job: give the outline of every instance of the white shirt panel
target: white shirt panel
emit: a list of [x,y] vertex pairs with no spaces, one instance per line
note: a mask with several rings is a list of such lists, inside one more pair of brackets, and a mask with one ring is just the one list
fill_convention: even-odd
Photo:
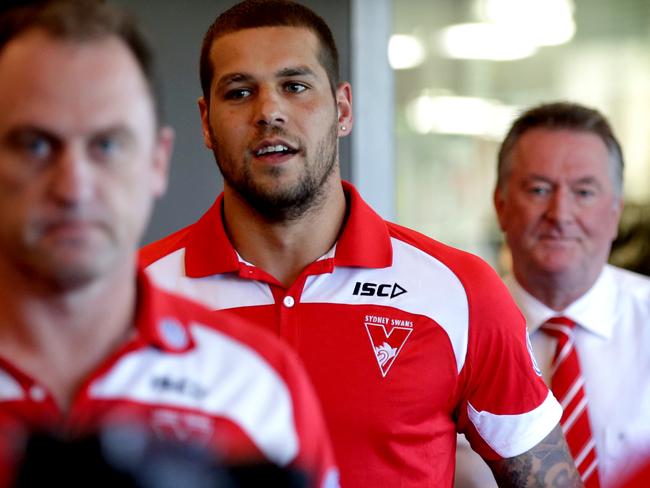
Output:
[[[180,354],[167,354],[154,348],[137,350],[124,356],[107,375],[98,379],[91,385],[90,395],[95,398],[106,398],[133,399],[140,402],[186,408],[234,420],[270,460],[285,466],[297,456],[299,447],[294,422],[292,398],[283,381],[256,352],[217,331],[196,324],[191,327],[196,346],[194,350]],[[188,386],[179,391],[174,389],[163,391],[154,387],[156,379],[167,378]],[[271,411],[267,407],[271,404],[275,406]],[[230,366],[237,363],[236,369]]]
[[269,286],[256,280],[243,280],[236,274],[227,273],[198,278],[193,278],[186,276],[184,265],[185,249],[182,248],[156,261],[146,268],[147,274],[158,287],[173,293],[177,293],[201,303],[206,307],[217,310],[240,307],[275,304],[275,302]]
[[[393,265],[389,268],[359,268],[337,267],[332,274],[310,276],[307,281],[300,302],[307,303],[371,304],[390,307],[395,306],[403,311],[428,317],[436,321],[447,333],[453,348],[459,373],[463,366],[467,352],[469,311],[466,291],[456,275],[445,265],[430,255],[400,240],[392,238],[393,254]],[[353,294],[357,283],[374,285],[383,286],[384,296],[373,295]],[[431,297],[426,302],[420,298],[424,295]]]
[[579,324],[575,332],[575,341],[585,382],[593,434],[596,442],[602,486],[607,487],[619,480],[621,472],[627,472],[644,458],[650,456],[650,278],[607,265],[592,288],[584,295],[560,313],[553,311],[530,295],[509,275],[505,281],[526,317],[534,350],[546,381],[550,381],[550,366],[556,340],[537,330],[549,317],[557,315],[567,316]]
[[10,375],[4,371],[0,369],[0,401],[6,401],[19,400],[24,398],[24,392],[22,386]]

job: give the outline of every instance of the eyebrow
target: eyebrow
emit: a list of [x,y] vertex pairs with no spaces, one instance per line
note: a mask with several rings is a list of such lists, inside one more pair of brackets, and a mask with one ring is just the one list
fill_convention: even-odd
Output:
[[2,137],[2,143],[7,144],[14,145],[22,143],[27,137],[43,137],[50,140],[59,140],[60,136],[51,130],[31,125],[23,125],[10,128]]
[[[576,179],[569,182],[570,185],[581,184],[592,184],[600,187],[600,181],[596,178],[592,176],[585,176]],[[527,176],[524,180],[524,182],[536,181],[539,182],[539,181],[554,185],[556,183],[552,180],[544,176],[535,174],[532,174]]]
[[[275,73],[275,77],[280,79],[301,76],[305,76],[315,78],[316,74],[312,69],[306,66],[298,66],[294,67],[288,67],[280,69]],[[233,73],[224,75],[217,81],[217,89],[228,85],[232,83],[248,83],[252,82],[257,78],[247,73]]]
[[316,75],[313,70],[306,66],[300,66],[296,67],[288,67],[281,70],[276,73],[276,77],[283,78],[297,76],[304,76],[315,77]]
[[[58,133],[54,130],[47,128],[29,124],[27,125],[14,127],[2,136],[1,142],[11,144],[18,144],[26,137],[36,136],[43,137],[52,141],[65,141],[65,136]],[[88,133],[89,137],[113,135],[123,140],[131,140],[135,138],[132,130],[126,125],[119,123],[102,128],[97,128]]]

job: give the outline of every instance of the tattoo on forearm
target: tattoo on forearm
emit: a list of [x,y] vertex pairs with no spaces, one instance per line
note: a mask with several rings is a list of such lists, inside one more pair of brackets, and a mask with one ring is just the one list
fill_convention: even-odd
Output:
[[548,436],[537,445],[522,455],[489,463],[499,487],[543,487],[574,488],[583,486],[582,482],[567,447],[560,427],[558,425]]

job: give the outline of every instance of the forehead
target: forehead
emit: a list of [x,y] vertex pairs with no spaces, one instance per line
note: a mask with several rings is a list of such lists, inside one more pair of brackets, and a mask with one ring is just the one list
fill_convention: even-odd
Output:
[[153,119],[153,101],[144,77],[136,61],[126,45],[116,37],[109,37],[83,42],[57,39],[40,30],[35,29],[26,32],[9,42],[0,53],[0,125],[24,123],[56,127],[62,130],[115,123],[123,119],[149,112]]
[[211,46],[210,57],[213,67],[215,80],[226,74],[239,73],[260,74],[273,73],[288,67],[299,66],[307,66],[322,76],[326,76],[325,72],[318,60],[319,44],[317,36],[310,30],[303,27],[276,26],[244,29],[218,37]]
[[562,129],[558,130],[552,129],[535,128],[524,133],[514,146],[512,154],[513,166],[513,171],[527,172],[531,171],[543,175],[572,176],[588,174],[595,177],[608,176],[610,161],[610,157],[607,147],[600,137],[590,132]]

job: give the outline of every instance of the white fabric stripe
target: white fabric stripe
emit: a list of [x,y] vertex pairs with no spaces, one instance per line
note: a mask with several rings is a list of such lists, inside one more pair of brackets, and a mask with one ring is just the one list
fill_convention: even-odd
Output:
[[592,463],[585,471],[581,476],[583,482],[586,482],[593,473],[598,465],[598,462],[596,458]]
[[579,376],[574,383],[567,392],[565,396],[561,401],[562,409],[566,409],[568,405],[574,398],[578,391],[584,386],[585,382],[583,377]]
[[[89,389],[89,397],[110,400],[128,400],[147,405],[154,405],[158,408],[171,407],[193,410],[203,415],[227,418],[244,431],[268,459],[280,465],[286,465],[295,459],[300,449],[294,418],[293,401],[287,385],[272,366],[252,348],[221,332],[199,324],[193,324],[191,328],[196,344],[194,349],[182,354],[168,354],[153,348],[146,348],[133,351],[123,356],[109,372],[93,382]],[[162,390],[154,386],[159,378],[168,378],[190,388]]]
[[3,370],[0,370],[0,401],[10,401],[21,400],[25,398],[25,394],[21,385],[8,373]]
[[[467,352],[469,312],[466,290],[456,274],[444,263],[414,246],[395,238],[391,238],[393,249],[393,264],[386,268],[335,267],[332,273],[310,275],[307,279],[301,299],[301,303],[357,305],[361,306],[376,305],[398,309],[410,314],[415,314],[430,318],[440,325],[449,338],[457,363],[457,372],[461,370],[464,364]],[[407,291],[393,298],[389,296],[353,294],[356,283],[370,283],[388,285],[398,285]]]
[[564,346],[558,355],[556,360],[553,365],[552,371],[552,375],[554,375],[565,359],[569,356],[573,349],[573,343],[570,339]]
[[223,309],[264,305],[271,305],[275,303],[270,287],[266,283],[253,280],[241,279],[237,274],[229,273],[198,278],[190,278],[186,276],[184,261],[186,249],[182,248],[170,254],[151,264],[146,270],[147,274],[158,287],[173,293],[179,294],[199,302],[212,309]]
[[586,458],[589,453],[595,448],[595,442],[593,438],[590,438],[579,454],[574,459],[576,467],[578,468]]
[[576,407],[575,410],[571,414],[566,420],[562,426],[563,433],[566,435],[580,415],[585,411],[587,404],[587,400],[585,396]]
[[[441,326],[448,336],[456,359],[458,373],[463,367],[467,354],[469,311],[466,290],[456,274],[444,263],[414,246],[392,237],[393,263],[390,267],[378,269],[373,268],[335,267],[333,272],[308,277],[301,297],[293,297],[301,303],[359,305],[376,305],[396,308],[409,313],[429,317]],[[190,278],[186,276],[184,263],[185,249],[182,248],[158,260],[145,269],[147,273],[158,287],[190,298],[203,304],[212,309],[224,309],[276,304],[271,289],[265,282],[243,279],[235,274],[228,273],[200,278]],[[407,291],[397,297],[353,294],[357,282],[379,284],[398,285]],[[427,300],[418,299],[423,295],[428,296]]]
[[499,415],[484,411],[477,411],[469,402],[467,409],[469,418],[483,439],[496,453],[505,458],[517,456],[527,451],[536,445],[549,434],[550,430],[558,423],[562,414],[562,409],[550,391],[543,403],[533,410],[519,415]]
[[547,330],[553,330],[559,332],[565,336],[567,342],[558,355],[552,366],[551,376],[552,374],[553,376],[559,367],[570,353],[573,347],[573,329],[566,325],[549,322],[546,322],[542,327]]
[[566,325],[553,323],[551,322],[547,322],[542,326],[546,329],[550,329],[563,333],[567,338],[571,338],[572,336],[572,328]]

